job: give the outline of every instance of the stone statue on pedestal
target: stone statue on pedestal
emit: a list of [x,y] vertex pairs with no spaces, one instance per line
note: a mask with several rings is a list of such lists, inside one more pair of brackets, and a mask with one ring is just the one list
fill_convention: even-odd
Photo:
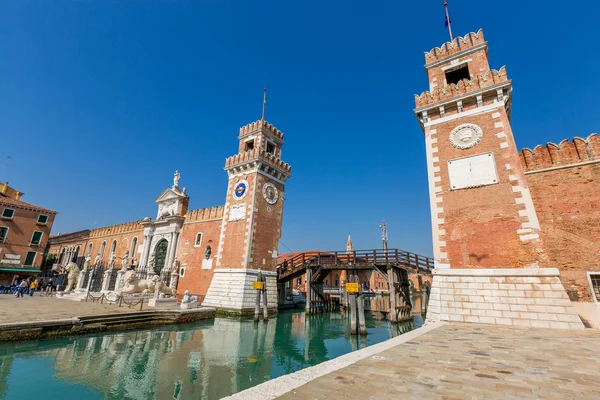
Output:
[[71,291],[75,289],[77,284],[80,273],[80,270],[76,263],[70,261],[65,267],[61,266],[61,272],[67,274],[67,284],[65,289],[63,293]]
[[116,256],[113,252],[110,257],[109,264],[109,269],[114,269],[116,261]]
[[86,271],[89,267],[90,261],[91,260],[91,256],[88,254],[85,258],[82,271]]
[[154,293],[154,298],[158,298],[161,295],[176,296],[176,290],[170,288],[163,283],[158,275],[153,275],[151,279],[139,280],[138,281],[135,270],[129,270],[125,272],[123,279],[123,287],[115,292],[120,295],[125,294],[147,294]]
[[101,259],[100,252],[98,252],[95,258],[94,263],[94,267],[98,267],[100,265],[101,261]]
[[211,246],[209,245],[206,246],[205,254],[205,258],[207,261],[210,257],[212,252]]
[[123,270],[127,269],[127,266],[129,258],[129,250],[127,250],[124,255],[121,259],[122,260],[121,265],[121,269]]
[[181,309],[190,309],[198,307],[198,300],[197,296],[191,296],[189,290],[184,291],[184,295],[181,303],[180,306]]
[[174,174],[173,183],[173,189],[179,189],[180,173],[176,170]]

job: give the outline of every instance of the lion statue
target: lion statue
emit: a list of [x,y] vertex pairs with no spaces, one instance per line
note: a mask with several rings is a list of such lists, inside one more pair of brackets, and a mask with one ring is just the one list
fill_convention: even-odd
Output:
[[158,275],[154,275],[151,279],[138,280],[135,270],[128,270],[123,277],[123,287],[115,292],[120,295],[127,294],[147,294],[154,293],[155,297],[158,297],[161,293],[165,295],[176,296],[176,290],[164,285]]
[[73,291],[76,287],[80,273],[81,272],[78,266],[75,262],[69,262],[66,266],[58,265],[53,267],[52,270],[56,272],[61,272],[59,273],[67,274],[67,284],[64,292],[68,292]]

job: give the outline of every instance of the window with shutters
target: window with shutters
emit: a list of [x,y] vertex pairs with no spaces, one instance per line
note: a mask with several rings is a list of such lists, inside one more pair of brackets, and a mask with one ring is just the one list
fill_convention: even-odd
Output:
[[28,252],[24,263],[23,265],[26,266],[33,266],[36,256],[37,253],[35,252]]
[[32,234],[31,245],[34,246],[39,246],[41,243],[41,241],[43,234],[41,231],[34,231],[33,236]]

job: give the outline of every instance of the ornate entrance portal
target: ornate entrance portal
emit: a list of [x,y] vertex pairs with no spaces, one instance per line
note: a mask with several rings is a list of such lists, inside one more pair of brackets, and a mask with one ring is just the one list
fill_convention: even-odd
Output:
[[156,274],[160,275],[162,270],[165,265],[166,256],[167,254],[168,244],[167,240],[163,239],[157,244],[155,251],[155,266],[154,270]]

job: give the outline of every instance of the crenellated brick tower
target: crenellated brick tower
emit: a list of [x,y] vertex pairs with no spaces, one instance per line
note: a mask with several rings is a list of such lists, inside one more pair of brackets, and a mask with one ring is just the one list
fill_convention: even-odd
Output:
[[281,160],[281,148],[283,144],[283,133],[265,121],[257,121],[241,128],[238,138],[240,142],[238,154],[228,158],[225,165],[229,180],[216,264],[215,273],[203,304],[223,310],[244,314],[254,312],[255,292],[252,288],[252,284],[256,279],[259,269],[267,279],[268,308],[277,309],[276,259],[279,239],[281,235],[284,195],[284,186],[291,173],[291,166]]
[[415,97],[416,106],[415,113],[425,135],[435,264],[436,269],[427,319],[533,326],[549,326],[564,328],[583,328],[582,324],[570,302],[554,268],[538,268],[546,261],[539,223],[510,125],[512,82],[508,79],[505,68],[490,70],[488,60],[488,45],[481,30],[456,39],[425,53],[425,66],[428,76],[430,90]]

